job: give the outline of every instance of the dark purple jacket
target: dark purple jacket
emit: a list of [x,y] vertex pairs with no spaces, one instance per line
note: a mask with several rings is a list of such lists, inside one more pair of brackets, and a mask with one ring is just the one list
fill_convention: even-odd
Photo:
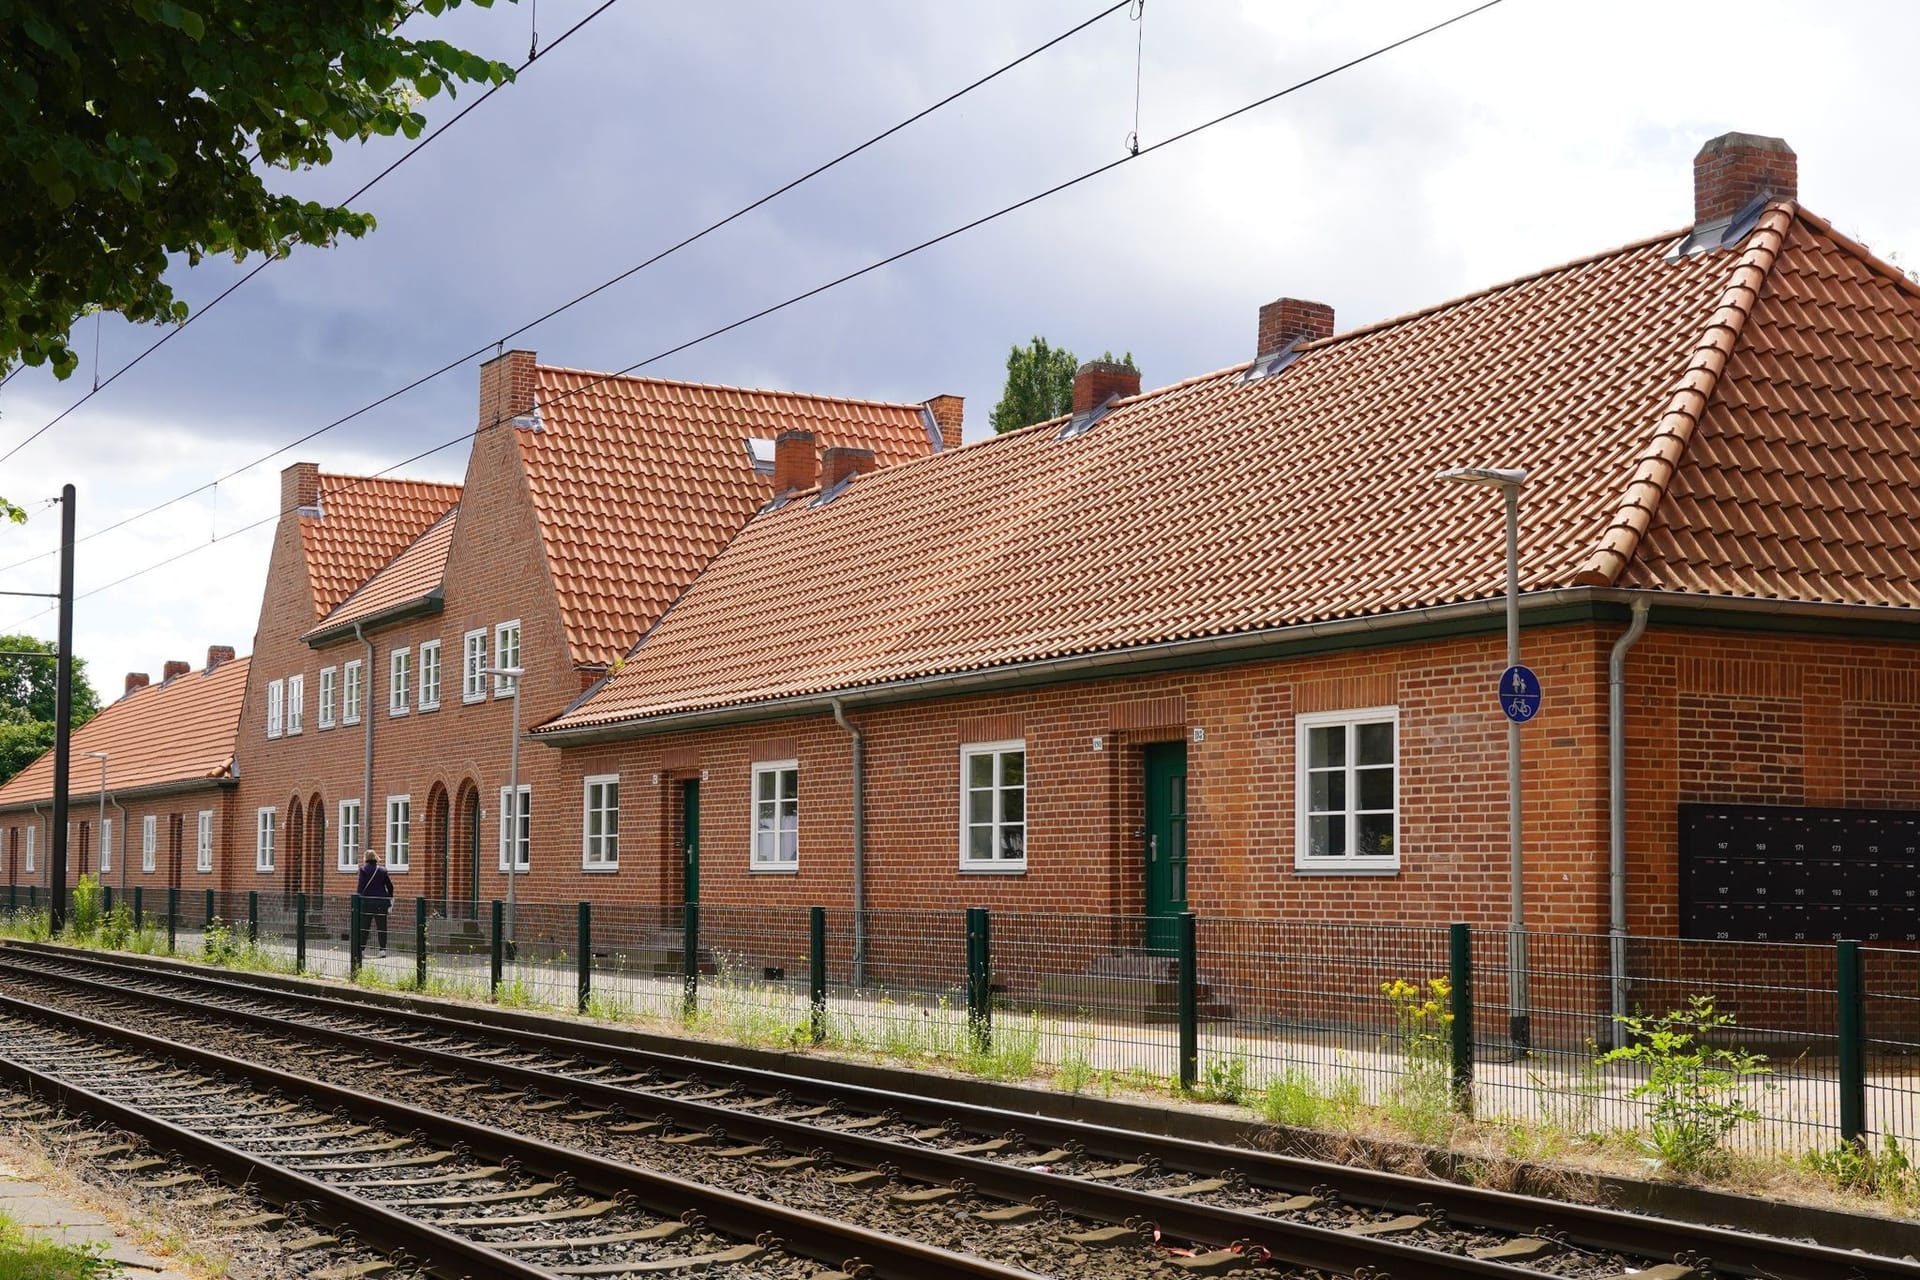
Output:
[[364,900],[368,909],[378,912],[387,912],[395,891],[389,874],[384,866],[375,862],[363,862],[360,868],[356,893]]

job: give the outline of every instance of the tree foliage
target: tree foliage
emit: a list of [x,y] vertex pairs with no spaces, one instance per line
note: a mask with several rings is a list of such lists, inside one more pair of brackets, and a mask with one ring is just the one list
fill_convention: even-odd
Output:
[[[24,634],[0,635],[0,784],[14,776],[53,745],[56,702],[56,665],[53,645]],[[98,696],[85,673],[85,661],[74,659],[71,696],[73,725],[77,728],[98,713]],[[22,651],[44,656],[7,656]]]
[[68,342],[73,323],[88,307],[101,306],[136,322],[181,322],[188,312],[163,279],[171,254],[195,264],[208,254],[288,254],[294,245],[325,245],[372,229],[371,215],[271,192],[262,170],[308,168],[331,160],[334,142],[423,131],[416,104],[462,82],[501,83],[512,69],[440,41],[405,38],[399,24],[417,11],[436,16],[461,0],[0,0],[0,239],[0,373],[17,361],[50,365],[64,379],[78,364]]
[[[1003,433],[1069,413],[1072,407],[1072,388],[1079,361],[1071,350],[1051,347],[1043,337],[1037,335],[1026,345],[1011,348],[1007,364],[1007,377],[1002,396],[990,415],[994,432]],[[1118,362],[1134,368],[1130,351]],[[1109,350],[1099,358],[1110,363],[1116,359]]]

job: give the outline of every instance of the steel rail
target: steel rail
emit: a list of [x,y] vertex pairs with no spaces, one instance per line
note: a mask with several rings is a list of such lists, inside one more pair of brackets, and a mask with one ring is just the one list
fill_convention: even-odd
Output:
[[[355,1090],[61,1010],[55,1011],[0,993],[0,1011],[32,1020],[55,1020],[60,1030],[131,1047],[142,1053],[245,1079],[255,1086],[309,1099],[317,1110],[337,1109],[359,1118],[373,1117],[401,1132],[418,1129],[428,1140],[463,1145],[473,1154],[493,1162],[517,1161],[521,1168],[571,1176],[575,1184],[610,1198],[625,1192],[637,1206],[674,1218],[692,1208],[715,1230],[750,1242],[774,1231],[785,1246],[833,1266],[857,1257],[886,1274],[925,1280],[1033,1280],[1030,1273],[764,1201],[436,1112],[363,1094]],[[267,1168],[257,1155],[244,1157]],[[513,1271],[514,1276],[551,1273]],[[86,1091],[67,1086],[74,1096]]]
[[[731,1139],[780,1144],[781,1149],[817,1150],[852,1166],[872,1169],[887,1166],[910,1179],[937,1186],[965,1184],[980,1192],[1015,1203],[1054,1204],[1066,1212],[1115,1224],[1145,1223],[1179,1239],[1219,1247],[1249,1240],[1279,1259],[1302,1266],[1344,1271],[1358,1263],[1419,1266],[1418,1274],[1512,1280],[1539,1274],[1533,1270],[1246,1211],[1204,1204],[1060,1174],[732,1109],[722,1104],[684,1100],[627,1085],[609,1084],[328,1027],[319,1027],[255,1011],[233,1010],[180,997],[138,992],[140,999],[199,1015],[216,1014],[262,1030],[309,1036],[344,1049],[387,1056],[415,1065],[486,1078],[506,1088],[521,1087],[638,1117],[656,1115],[697,1132],[719,1126]],[[129,990],[57,974],[58,980],[124,1001]]]
[[[65,949],[28,945],[22,951],[111,972],[178,981],[257,1000],[264,990],[276,998],[341,1015],[389,1021],[439,1033],[572,1057],[591,1056],[634,1068],[679,1073],[721,1073],[758,1093],[782,1093],[815,1103],[840,1102],[874,1114],[889,1110],[929,1125],[951,1122],[972,1132],[994,1136],[1013,1128],[1037,1142],[1126,1160],[1143,1151],[1167,1166],[1207,1177],[1230,1165],[1258,1184],[1303,1191],[1331,1185],[1345,1202],[1409,1213],[1424,1205],[1443,1212],[1451,1222],[1523,1236],[1550,1231],[1571,1244],[1648,1258],[1705,1255],[1717,1270],[1760,1280],[1920,1280],[1920,1262],[1566,1201],[1552,1200],[1298,1157],[918,1096],[636,1048],[597,1038],[581,1038],[479,1023],[413,1009],[397,1009],[274,986],[265,988],[185,967],[160,971],[94,955],[77,955]],[[575,1090],[589,1082],[548,1075],[546,1091]],[[737,1128],[747,1113],[727,1111],[724,1123]],[[221,1009],[223,1016],[242,1016],[244,1011]],[[0,954],[0,969],[12,962]]]

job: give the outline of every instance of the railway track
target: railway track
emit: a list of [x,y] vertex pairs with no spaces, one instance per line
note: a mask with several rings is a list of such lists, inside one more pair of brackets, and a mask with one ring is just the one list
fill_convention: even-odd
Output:
[[[1913,1262],[1263,1153],[850,1087],[801,1076],[731,1068],[559,1035],[481,1027],[450,1013],[378,1009],[320,994],[266,991],[228,975],[180,971],[49,949],[8,948],[0,957],[0,1027],[10,1028],[40,1005],[91,1018],[88,1036],[153,1038],[129,1023],[166,1036],[141,1052],[196,1053],[234,1073],[274,1070],[244,1057],[311,1062],[379,1078],[395,1111],[380,1122],[394,1129],[422,1116],[461,1130],[470,1153],[507,1135],[541,1144],[537,1157],[514,1155],[515,1168],[545,1168],[547,1180],[578,1179],[568,1160],[601,1160],[631,1171],[671,1169],[745,1199],[790,1205],[809,1222],[848,1225],[868,1236],[811,1248],[808,1257],[857,1257],[877,1275],[934,1272],[882,1254],[868,1237],[938,1239],[948,1254],[1019,1274],[1130,1275],[1296,1271],[1381,1276],[1699,1277],[1920,1278]],[[795,1239],[791,1228],[735,1226],[733,1249],[767,1238]],[[591,1233],[562,1237],[576,1253],[595,1235],[630,1235],[650,1228],[595,1223]],[[657,1198],[644,1204],[660,1223],[689,1211]],[[284,1072],[268,1086],[295,1097],[308,1077]],[[725,1254],[718,1240],[700,1240],[704,1254],[663,1254],[664,1258]]]

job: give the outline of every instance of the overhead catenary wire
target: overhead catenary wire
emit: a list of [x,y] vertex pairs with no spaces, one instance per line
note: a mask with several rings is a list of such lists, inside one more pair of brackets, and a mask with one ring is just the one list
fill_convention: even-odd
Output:
[[[1123,9],[1136,0],[1118,1],[907,117],[611,277],[526,322],[355,409],[203,484],[76,538],[77,545],[157,513],[276,458],[444,376],[492,350],[503,350],[506,343],[582,304],[860,154]],[[0,567],[1,574],[55,554],[49,550]]]
[[[53,428],[126,373],[134,368],[282,257],[267,249],[258,263],[179,324],[173,326],[103,381],[98,374],[98,328],[96,338],[94,387],[0,456],[0,462],[5,462]],[[494,84],[442,124],[434,128],[337,204],[350,205],[514,80]],[[531,50],[526,60],[514,69],[515,77],[618,2],[605,1],[566,30],[543,51]],[[0,382],[2,386],[25,366],[17,364]]]
[[[595,375],[579,385],[557,393],[542,403],[546,408],[798,304],[1078,186],[1133,161],[1168,148],[1502,4],[1505,0],[1485,0],[1477,5],[1160,140],[969,221],[619,369]],[[367,476],[355,477],[332,492],[346,492],[503,425],[497,420],[459,434]],[[80,594],[77,599],[89,598],[183,559],[213,544],[204,542]],[[219,536],[216,543],[277,521],[298,509],[288,507]],[[44,610],[12,626],[17,628],[52,610]]]

